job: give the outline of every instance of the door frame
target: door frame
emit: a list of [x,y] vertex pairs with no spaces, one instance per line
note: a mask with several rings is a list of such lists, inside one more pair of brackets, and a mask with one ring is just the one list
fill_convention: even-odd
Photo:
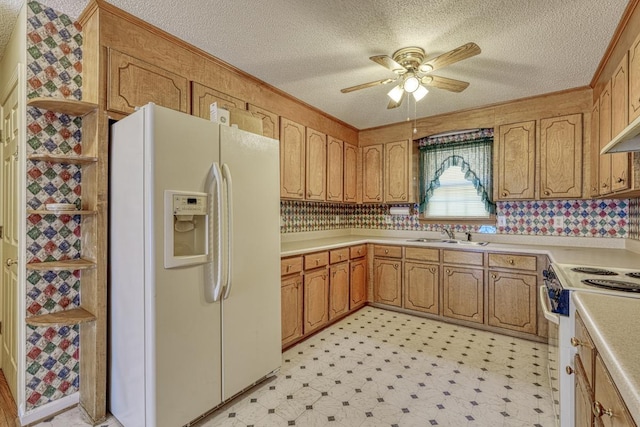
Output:
[[26,197],[25,193],[26,175],[26,102],[27,98],[26,77],[26,71],[22,63],[18,62],[14,71],[4,86],[0,88],[0,109],[15,86],[18,92],[19,112],[20,116],[19,121],[20,125],[18,131],[18,161],[17,182],[19,187],[17,206],[18,230],[20,238],[18,245],[18,264],[17,268],[18,282],[16,308],[17,318],[15,322],[16,327],[17,353],[17,381],[15,398],[19,415],[25,413],[25,382],[26,378],[25,367],[26,347],[25,343],[26,331],[26,324],[25,320],[26,312],[25,302],[26,296],[25,278],[26,274],[25,266],[26,256],[25,249],[26,223]]

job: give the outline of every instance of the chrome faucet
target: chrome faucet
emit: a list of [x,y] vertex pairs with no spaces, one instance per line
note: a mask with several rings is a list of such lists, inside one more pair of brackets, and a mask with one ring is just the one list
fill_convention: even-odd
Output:
[[449,227],[443,227],[441,231],[441,233],[443,233],[447,235],[449,239],[455,240],[455,235],[453,230]]

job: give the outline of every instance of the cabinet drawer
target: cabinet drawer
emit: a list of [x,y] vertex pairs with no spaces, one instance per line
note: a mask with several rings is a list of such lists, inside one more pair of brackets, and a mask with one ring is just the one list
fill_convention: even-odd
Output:
[[583,365],[585,372],[588,385],[592,388],[594,387],[593,376],[593,368],[594,364],[595,348],[593,343],[579,315],[576,313],[575,324],[575,337],[571,338],[571,345],[577,348],[577,353]]
[[439,249],[428,248],[406,247],[405,250],[405,258],[408,259],[424,261],[439,262]]
[[352,246],[350,249],[350,258],[352,259],[359,258],[367,255],[367,246],[363,244],[363,245]]
[[331,249],[329,259],[330,257],[330,263],[332,264],[344,261],[347,261],[349,258],[349,248],[341,248],[339,249],[332,250]]
[[281,259],[281,274],[282,276],[295,273],[301,272],[303,267],[303,256],[295,256],[297,257],[285,258]]
[[479,266],[483,266],[483,253],[479,252],[458,251],[452,250],[443,250],[443,262],[447,264],[458,264]]
[[402,258],[402,246],[390,246],[374,245],[374,256],[386,257],[395,258]]
[[309,254],[304,256],[304,269],[307,270],[328,265],[329,263],[329,252],[319,252],[317,253]]
[[489,267],[508,268],[534,271],[537,269],[535,256],[525,255],[502,254],[490,253],[489,256]]

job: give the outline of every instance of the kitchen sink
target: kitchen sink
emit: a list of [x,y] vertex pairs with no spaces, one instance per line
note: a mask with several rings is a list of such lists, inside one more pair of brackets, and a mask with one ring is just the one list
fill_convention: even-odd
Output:
[[426,238],[421,238],[417,239],[411,239],[406,241],[412,242],[433,243],[441,243],[456,244],[466,246],[486,246],[489,242],[466,241],[462,240],[450,239]]

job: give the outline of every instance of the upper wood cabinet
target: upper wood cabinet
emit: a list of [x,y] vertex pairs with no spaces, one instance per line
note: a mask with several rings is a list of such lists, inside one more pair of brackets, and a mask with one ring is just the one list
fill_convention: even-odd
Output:
[[[600,144],[599,151],[611,141],[611,82],[609,82],[602,91],[599,98],[599,140]],[[599,155],[599,181],[600,195],[605,195],[612,192],[611,179],[611,154]]]
[[540,142],[538,148],[540,163],[540,198],[564,199],[571,198],[580,198],[582,194],[582,148],[583,144],[582,129],[582,114],[574,114],[573,115],[542,119],[540,123]]
[[[611,136],[612,138],[619,134],[628,124],[629,109],[628,90],[629,79],[628,76],[628,55],[625,55],[616,69],[611,80]],[[630,188],[630,176],[629,178],[630,167],[629,162],[631,156],[627,153],[616,153],[611,155],[611,184],[613,192],[626,190]]]
[[305,148],[306,144],[305,131],[305,127],[299,124],[285,118],[281,118],[280,143],[280,194],[282,198],[293,199],[304,199],[305,191]]
[[358,153],[358,147],[345,142],[344,147],[343,162],[344,160],[343,185],[343,201],[346,203],[357,203],[358,185],[357,175]]
[[400,202],[409,202],[409,169],[410,171],[409,140],[393,142],[384,144],[384,182],[383,186],[384,192],[384,201],[387,203]]
[[306,128],[306,200],[322,201],[326,200],[327,160],[327,138],[325,134],[310,128]]
[[344,142],[333,137],[329,136],[327,139],[327,201],[339,202],[343,202],[343,186],[344,164]]
[[628,53],[628,122],[630,123],[640,116],[640,33],[633,43]]
[[600,153],[599,130],[599,102],[595,102],[591,112],[591,118],[590,165],[591,166],[590,173],[590,189],[589,193],[591,197],[598,197],[600,193],[599,174]]
[[362,148],[363,164],[363,194],[362,198],[363,203],[379,203],[383,202],[383,144],[377,144],[368,146]]
[[497,147],[497,161],[493,176],[497,176],[497,192],[495,197],[499,200],[533,200],[535,196],[535,121],[528,121],[500,126]]
[[194,115],[209,120],[210,118],[210,104],[216,102],[219,107],[229,110],[236,108],[242,110],[246,110],[246,103],[240,99],[208,87],[196,82],[192,82],[192,115]]
[[279,139],[280,135],[279,119],[278,115],[262,108],[252,104],[248,104],[248,110],[253,113],[254,116],[261,118],[263,126],[263,135],[267,137],[275,139]]
[[189,104],[190,95],[188,79],[136,58],[113,49],[108,49],[107,110],[125,114],[133,113],[136,108],[151,102],[161,106],[188,113],[190,109]]

